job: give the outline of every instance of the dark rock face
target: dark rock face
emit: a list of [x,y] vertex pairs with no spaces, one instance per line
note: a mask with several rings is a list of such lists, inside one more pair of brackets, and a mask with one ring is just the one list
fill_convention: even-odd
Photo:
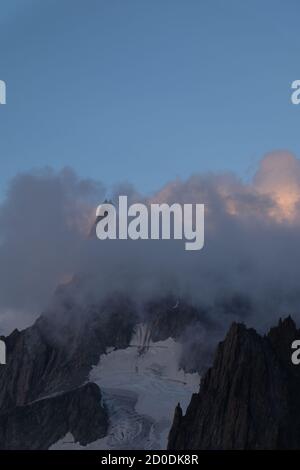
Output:
[[180,338],[186,328],[191,324],[195,324],[199,322],[202,314],[202,319],[204,316],[204,312],[201,312],[196,308],[183,301],[183,300],[170,297],[166,297],[155,301],[149,302],[146,306],[147,318],[147,322],[149,326],[150,336],[153,341],[159,341],[164,340],[170,337],[177,339]]
[[34,449],[47,449],[54,443],[63,437],[70,431],[74,437],[75,441],[83,445],[105,436],[107,432],[108,424],[108,420],[106,412],[101,403],[101,393],[99,388],[96,384],[90,383],[74,390],[43,399],[24,406],[19,406],[7,412],[0,415],[0,448],[3,450]]
[[168,450],[205,449],[300,449],[300,369],[291,363],[291,342],[300,338],[300,334],[291,318],[287,318],[269,332],[268,336],[262,337],[252,329],[247,329],[243,324],[233,324],[223,342],[219,344],[213,365],[202,379],[199,393],[193,395],[185,416],[182,416],[180,405],[176,408],[174,420],[169,436]]
[[119,348],[128,347],[135,326],[134,310],[128,302],[123,299],[115,303],[105,304],[100,307],[90,306],[85,312],[79,311],[74,308],[65,309],[58,321],[52,316],[41,316],[33,326],[20,332],[16,330],[5,339],[7,350],[7,365],[0,368],[0,411],[6,411],[15,406],[22,405],[53,393],[70,390],[82,384],[87,378],[92,365],[98,364],[100,355],[104,353],[107,347],[115,347]]
[[[180,360],[180,367],[187,372],[202,372],[203,368],[207,369],[207,363],[211,365],[211,355],[214,348],[211,343],[217,344],[216,336],[220,339],[220,333],[217,326],[209,317],[209,312],[200,306],[195,306],[190,303],[184,298],[175,298],[171,296],[167,296],[147,303],[145,306],[145,317],[148,328],[148,341],[163,341],[170,337],[174,338],[182,344],[182,352]],[[214,339],[207,344],[207,336]]]
[[92,366],[98,363],[100,355],[105,353],[107,347],[125,348],[129,345],[136,321],[134,308],[128,300],[123,298],[116,298],[100,306],[91,305],[83,311],[71,303],[63,303],[58,311],[50,315],[42,315],[33,326],[20,332],[16,330],[5,339],[7,354],[7,364],[0,367],[0,449],[45,449],[70,431],[80,443],[85,444],[105,435],[108,423],[106,413],[101,404],[101,392],[95,384],[82,385],[87,379]]

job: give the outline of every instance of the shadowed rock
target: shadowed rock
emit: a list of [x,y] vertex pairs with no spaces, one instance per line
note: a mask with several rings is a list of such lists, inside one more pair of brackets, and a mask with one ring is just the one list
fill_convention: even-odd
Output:
[[219,344],[213,365],[202,379],[199,393],[193,395],[185,416],[177,406],[174,421],[170,432],[168,448],[171,450],[202,449],[300,449],[300,369],[291,363],[291,342],[300,338],[300,334],[293,321],[290,317],[282,321],[263,338],[253,329],[248,329],[242,324],[233,324],[223,342]]
[[99,388],[96,384],[90,383],[74,390],[39,400],[30,404],[16,407],[10,411],[0,415],[0,448],[3,450],[32,449],[30,450],[43,449],[47,449],[53,444],[70,432],[76,441],[83,445],[105,436],[107,432],[108,424],[108,420],[106,411],[101,404],[101,393]]

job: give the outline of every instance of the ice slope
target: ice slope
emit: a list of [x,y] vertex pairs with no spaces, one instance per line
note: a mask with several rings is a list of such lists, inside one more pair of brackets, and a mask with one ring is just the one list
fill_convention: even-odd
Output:
[[[91,449],[165,449],[167,444],[167,438],[176,405],[179,401],[184,411],[190,401],[191,393],[198,392],[200,379],[198,374],[187,374],[178,369],[178,365],[182,346],[171,338],[155,343],[149,340],[150,335],[146,325],[141,324],[138,327],[129,347],[123,350],[111,350],[100,357],[100,361],[92,370],[90,374],[90,381],[97,383],[101,388],[104,401],[110,415],[110,426],[108,436],[85,447]],[[69,435],[51,447],[56,448],[83,448],[75,443],[72,436]]]

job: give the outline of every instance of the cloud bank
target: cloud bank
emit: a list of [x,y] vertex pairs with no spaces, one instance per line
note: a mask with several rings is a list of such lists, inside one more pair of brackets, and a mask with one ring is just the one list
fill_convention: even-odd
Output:
[[[130,184],[122,184],[109,193],[101,182],[81,179],[69,168],[57,173],[50,169],[17,175],[11,183],[6,196],[0,207],[0,329],[16,326],[20,327],[29,322],[48,306],[58,285],[67,282],[75,275],[87,280],[85,295],[96,299],[116,291],[122,291],[140,300],[170,293],[176,297],[185,296],[192,302],[205,306],[219,322],[234,318],[248,317],[248,322],[261,325],[274,322],[274,316],[287,313],[300,314],[300,291],[298,283],[300,260],[299,240],[300,230],[300,160],[289,152],[273,152],[263,158],[251,182],[246,183],[232,173],[214,174],[194,174],[187,180],[171,181],[150,197],[138,194]],[[97,205],[107,197],[116,198],[120,194],[127,194],[132,202],[205,203],[205,247],[200,252],[185,252],[181,241],[100,241],[91,235]]]

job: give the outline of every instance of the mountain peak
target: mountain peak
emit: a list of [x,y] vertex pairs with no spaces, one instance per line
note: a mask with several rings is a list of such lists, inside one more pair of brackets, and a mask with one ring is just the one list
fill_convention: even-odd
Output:
[[194,394],[185,415],[181,417],[178,409],[176,409],[173,425],[170,432],[168,448],[174,450],[197,449],[259,449],[300,448],[300,436],[298,431],[300,426],[300,385],[299,374],[293,370],[290,357],[291,343],[298,331],[292,317],[279,321],[278,326],[272,328],[267,336],[262,337],[252,328],[248,329],[243,323],[232,323],[224,341],[219,344],[213,365],[202,378],[199,394]]

